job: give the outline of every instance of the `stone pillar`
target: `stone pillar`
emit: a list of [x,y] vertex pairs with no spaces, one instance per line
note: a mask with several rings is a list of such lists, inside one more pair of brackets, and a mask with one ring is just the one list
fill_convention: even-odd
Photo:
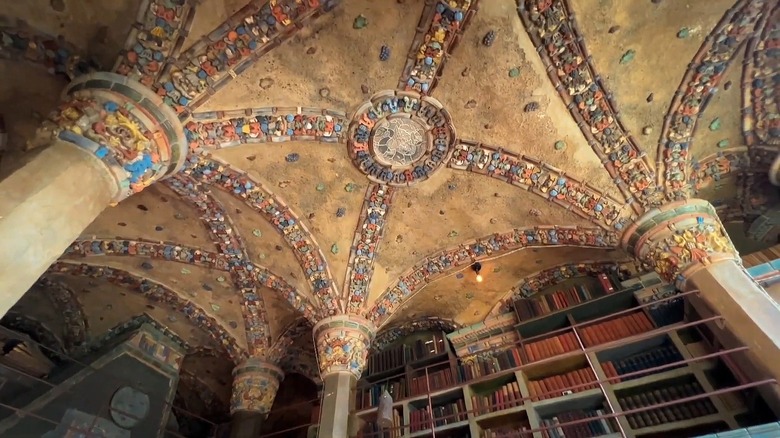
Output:
[[774,378],[780,378],[780,307],[759,284],[752,279],[741,265],[739,256],[723,227],[712,205],[705,201],[693,199],[671,203],[647,212],[626,230],[621,243],[626,250],[634,255],[649,268],[653,268],[665,280],[676,285],[679,290],[699,290],[702,298],[717,312],[724,316],[728,328],[750,349],[753,356]]
[[367,364],[368,352],[375,335],[375,329],[369,321],[353,315],[338,315],[321,320],[313,329],[315,338],[320,374],[324,384],[318,436],[322,438],[347,438],[349,430],[349,413],[354,407],[354,388]]
[[0,254],[0,316],[4,315],[91,222],[109,205],[120,201],[158,180],[174,173],[184,164],[187,149],[182,126],[173,110],[163,104],[161,99],[150,90],[129,78],[111,73],[95,73],[78,78],[67,87],[63,94],[63,102],[39,130],[32,143],[38,147],[20,168],[0,183],[0,238],[4,247]]
[[775,159],[770,167],[769,172],[769,178],[771,183],[776,186],[780,186],[780,152]]
[[280,384],[284,377],[282,370],[275,365],[266,362],[258,358],[249,358],[233,370],[233,381],[230,410],[232,417],[230,438],[251,438],[259,436],[262,424],[273,406],[274,400]]

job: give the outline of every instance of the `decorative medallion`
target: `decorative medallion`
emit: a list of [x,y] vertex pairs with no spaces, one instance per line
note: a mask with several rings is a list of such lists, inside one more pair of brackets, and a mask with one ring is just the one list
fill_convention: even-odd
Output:
[[148,416],[150,408],[150,400],[148,395],[131,387],[125,387],[119,388],[113,396],[110,402],[110,415],[115,424],[125,429],[131,429]]
[[376,94],[356,111],[349,130],[348,152],[354,164],[372,181],[393,186],[407,186],[425,180],[450,159],[456,137],[450,115],[437,100],[412,91],[385,91]]

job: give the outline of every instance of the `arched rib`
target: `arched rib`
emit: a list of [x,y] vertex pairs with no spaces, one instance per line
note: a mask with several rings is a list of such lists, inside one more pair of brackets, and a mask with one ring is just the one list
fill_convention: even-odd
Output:
[[378,333],[371,346],[373,351],[381,351],[398,340],[417,332],[437,330],[447,332],[451,332],[464,327],[453,320],[436,317],[425,317],[395,325],[385,328]]
[[738,0],[736,4],[726,12],[720,21],[710,33],[691,62],[673,99],[664,121],[657,152],[658,184],[663,187],[666,198],[671,201],[687,199],[689,195],[688,183],[690,179],[689,153],[697,122],[707,105],[734,56],[758,23],[759,17],[767,2],[763,0]]
[[402,74],[399,80],[398,89],[405,90],[415,90],[425,95],[430,95],[441,77],[445,63],[459,42],[461,35],[477,11],[479,0],[457,0],[453,1],[435,0],[426,0],[413,42],[412,42]]
[[113,71],[119,74],[125,75],[140,82],[148,87],[152,87],[165,69],[168,61],[178,56],[187,35],[194,19],[197,0],[185,0],[181,2],[172,2],[165,0],[142,0],[136,17],[136,21],[131,28],[122,51],[114,65]]
[[97,69],[97,64],[88,61],[80,55],[81,51],[61,37],[54,37],[35,29],[25,24],[16,27],[6,26],[0,26],[0,58],[31,62],[45,67],[49,73],[63,75],[69,80],[81,75]]
[[610,93],[603,84],[591,63],[582,35],[577,26],[567,0],[551,0],[543,2],[535,0],[518,0],[518,11],[528,33],[547,70],[549,77],[592,148],[627,199],[633,199],[632,209],[639,214],[649,205],[654,205],[663,201],[663,194],[656,185],[654,170],[635,140],[623,126]]
[[185,132],[191,152],[198,152],[239,146],[243,144],[272,143],[287,141],[316,141],[328,143],[344,142],[348,122],[344,111],[303,107],[269,107],[240,110],[204,112],[192,114],[192,119],[185,126]]
[[608,230],[621,230],[635,218],[631,209],[626,203],[615,200],[592,187],[567,175],[563,171],[526,156],[513,154],[498,147],[484,145],[471,141],[459,141],[449,164],[450,168],[469,171],[493,177],[524,189],[577,214]]
[[370,285],[373,274],[375,261],[386,226],[386,216],[390,207],[395,188],[375,183],[371,183],[367,188],[350,252],[344,288],[345,294],[339,299],[347,312],[357,314],[365,310]]
[[314,301],[318,303],[321,314],[335,314],[339,312],[337,299],[338,290],[321,249],[310,232],[290,209],[268,189],[245,173],[211,157],[200,155],[188,157],[188,163],[184,172],[196,180],[220,188],[243,202],[267,220],[282,236],[293,252],[308,280],[314,293]]
[[709,155],[700,161],[693,158],[691,165],[690,180],[689,182],[691,189],[694,194],[725,177],[726,175],[738,172],[746,171],[750,166],[750,162],[747,148],[743,147],[738,147],[720,151],[715,154]]
[[75,351],[85,347],[88,340],[88,322],[84,314],[83,308],[76,293],[67,286],[60,282],[56,282],[46,278],[40,278],[33,287],[40,288],[50,301],[55,309],[62,315],[65,325],[63,336],[63,343],[67,352]]
[[309,321],[304,318],[295,318],[283,331],[273,344],[266,355],[266,359],[272,363],[278,364],[296,340],[304,336],[311,335],[313,326]]
[[494,315],[510,311],[512,301],[522,298],[528,297],[542,290],[572,278],[587,276],[596,273],[602,272],[607,269],[613,269],[617,271],[622,267],[634,263],[628,259],[623,261],[586,261],[578,263],[566,263],[528,275],[519,281],[491,310],[490,315]]
[[375,301],[374,306],[368,311],[367,318],[380,328],[404,303],[410,299],[426,285],[449,274],[466,268],[476,261],[497,258],[528,247],[552,247],[569,246],[593,248],[615,248],[618,244],[618,237],[616,233],[599,228],[566,227],[558,226],[541,226],[529,228],[516,229],[503,233],[491,235],[444,250],[427,257],[406,272]]
[[228,271],[242,298],[242,311],[246,333],[249,355],[253,357],[263,355],[265,350],[271,346],[271,338],[266,309],[262,296],[258,293],[256,285],[249,273],[252,267],[244,242],[220,202],[211,196],[208,189],[183,175],[179,174],[166,181],[167,185],[183,199],[188,201],[202,213],[201,218],[207,226],[214,241],[219,249],[228,259]]
[[288,40],[309,21],[332,9],[337,4],[337,0],[253,0],[171,62],[153,88],[164,101],[175,109],[182,119],[187,119],[194,110],[208,100],[210,96],[244,71],[263,55]]
[[[84,257],[108,255],[115,256],[140,256],[155,259],[171,261],[225,271],[229,271],[229,258],[224,254],[199,249],[172,242],[153,242],[141,239],[134,240],[117,238],[111,239],[92,238],[78,240],[72,243],[64,253],[63,258],[74,257]],[[317,311],[307,297],[303,296],[292,286],[282,278],[263,266],[251,262],[252,269],[249,270],[249,276],[253,278],[256,285],[264,286],[275,291],[295,309],[305,316],[313,318]]]
[[104,279],[115,285],[122,287],[139,294],[154,302],[167,304],[171,305],[172,309],[182,314],[186,319],[209,335],[212,340],[226,351],[234,362],[238,362],[248,355],[238,344],[236,340],[222,325],[219,321],[204,310],[192,302],[183,298],[181,294],[162,284],[142,277],[131,272],[102,265],[58,261],[49,268],[46,274],[64,274]]
[[780,70],[780,58],[776,54],[780,49],[780,3],[771,12],[766,14],[759,27],[758,34],[751,38],[746,47],[743,69],[742,82],[743,104],[742,115],[742,126],[745,143],[749,148],[758,144],[780,146],[780,92],[777,75]]

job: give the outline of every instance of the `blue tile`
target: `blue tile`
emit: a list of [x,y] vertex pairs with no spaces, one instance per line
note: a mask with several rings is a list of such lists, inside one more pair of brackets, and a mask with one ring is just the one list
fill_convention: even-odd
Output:
[[738,429],[730,431],[718,433],[716,436],[719,438],[751,438],[746,429]]
[[776,270],[769,263],[765,263],[760,265],[749,268],[748,272],[752,277],[756,277],[768,274]]

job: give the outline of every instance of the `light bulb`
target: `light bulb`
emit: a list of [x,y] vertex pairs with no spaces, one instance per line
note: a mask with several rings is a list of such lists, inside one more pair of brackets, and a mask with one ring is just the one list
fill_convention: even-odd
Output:
[[481,274],[477,274],[476,279],[477,282],[480,283],[483,281],[483,278]]

